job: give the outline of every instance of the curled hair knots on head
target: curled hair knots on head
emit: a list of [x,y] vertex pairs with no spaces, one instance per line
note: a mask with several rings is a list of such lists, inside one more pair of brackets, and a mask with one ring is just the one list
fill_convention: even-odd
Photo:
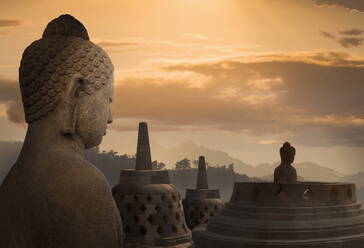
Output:
[[[95,90],[99,89],[109,81],[114,69],[110,59],[106,53],[99,47],[88,40],[87,32],[83,25],[72,17],[66,15],[57,22],[56,19],[49,23],[43,35],[42,39],[35,41],[29,46],[25,50],[23,54],[19,69],[19,80],[24,106],[26,120],[29,124],[39,119],[55,109],[63,96],[66,84],[74,74],[78,73],[84,77],[86,83],[81,92],[89,95],[93,94]],[[70,23],[71,26],[66,26]]]

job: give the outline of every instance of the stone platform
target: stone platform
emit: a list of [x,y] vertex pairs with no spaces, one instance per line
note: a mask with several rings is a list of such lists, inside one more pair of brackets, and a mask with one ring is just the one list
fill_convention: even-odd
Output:
[[345,183],[327,183],[309,182],[292,184],[259,183],[247,182],[237,182],[234,186],[234,190],[229,202],[219,215],[212,218],[207,225],[198,226],[193,231],[194,248],[265,248],[269,247],[280,248],[288,248],[292,247],[303,248],[359,248],[364,247],[364,211],[356,198],[355,184]]

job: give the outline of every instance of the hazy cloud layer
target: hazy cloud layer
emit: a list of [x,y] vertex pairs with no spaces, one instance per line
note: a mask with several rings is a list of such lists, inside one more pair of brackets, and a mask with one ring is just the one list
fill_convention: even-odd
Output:
[[316,4],[320,6],[321,5],[338,6],[346,8],[352,10],[361,11],[359,12],[364,12],[364,1],[360,0],[315,0]]
[[[183,63],[164,66],[160,75],[144,73],[128,74],[118,83],[113,110],[116,118],[148,119],[162,126],[211,128],[245,132],[254,135],[281,138],[289,138],[301,144],[312,145],[343,145],[360,146],[364,145],[364,105],[362,99],[364,71],[364,60],[354,59],[343,53],[321,53],[291,54],[278,54],[232,59],[202,63]],[[117,129],[129,128],[119,125]]]
[[13,19],[0,19],[0,36],[9,34],[9,28],[10,30],[13,26],[14,27],[18,26],[22,24],[22,21]]
[[0,27],[12,27],[21,25],[21,21],[20,20],[4,19],[0,19]]
[[349,48],[361,46],[363,43],[364,38],[352,37],[343,37],[338,40],[341,45],[346,48]]
[[362,35],[364,32],[364,30],[360,29],[357,29],[353,28],[355,29],[341,30],[340,29],[339,34],[344,35],[351,36],[355,36]]
[[320,31],[320,35],[326,38],[333,39],[337,38],[336,37],[335,35],[329,32],[324,31]]
[[128,42],[112,41],[101,41],[96,44],[104,48],[116,47],[133,46],[139,45],[139,43],[135,42]]
[[[317,53],[273,54],[257,55],[193,63],[179,62],[159,64],[155,69],[125,72],[122,79],[117,80],[113,108],[115,122],[114,129],[127,130],[135,129],[135,123],[122,120],[144,120],[153,121],[153,126],[157,126],[158,131],[219,129],[246,133],[271,142],[288,139],[298,144],[324,146],[340,145],[351,146],[364,146],[364,105],[362,95],[364,91],[364,58],[352,58],[349,54],[336,52],[315,52]],[[19,94],[18,86],[15,81],[0,79],[0,102],[6,106],[6,114],[9,120],[20,124],[24,119]]]
[[6,111],[5,115],[6,114],[9,120],[15,123],[23,123],[24,121],[24,116],[23,109],[21,101],[20,93],[18,83],[17,81],[8,79],[0,78],[0,104],[1,104],[5,105]]
[[359,36],[363,34],[364,34],[364,30],[356,29],[347,29],[349,30],[344,30],[338,31],[339,37],[330,32],[322,31],[319,32],[321,36],[330,39],[332,39],[336,41],[342,46],[345,48],[351,48],[360,46],[363,44],[364,38]]

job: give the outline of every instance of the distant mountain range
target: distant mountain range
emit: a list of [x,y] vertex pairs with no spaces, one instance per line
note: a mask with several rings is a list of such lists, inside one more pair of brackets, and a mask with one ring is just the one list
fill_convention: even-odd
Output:
[[[160,162],[166,163],[169,167],[173,167],[176,161],[182,160],[183,158],[187,158],[191,160],[196,160],[201,155],[205,155],[207,162],[211,165],[227,165],[233,163],[234,165],[234,169],[237,173],[244,174],[250,177],[272,178],[272,176],[274,169],[278,164],[278,162],[272,163],[265,163],[254,166],[247,164],[240,160],[232,157],[224,151],[214,150],[207,147],[198,145],[191,141],[182,144],[174,148],[166,148],[156,145],[152,147],[153,160],[157,159]],[[358,186],[364,186],[364,172],[349,176],[344,176],[332,169],[324,167],[312,162],[301,162],[294,165],[296,168],[299,176],[305,180],[316,181],[343,181],[354,182],[358,184]],[[0,183],[12,164],[14,163],[22,146],[22,142],[10,142],[4,141],[0,143]],[[118,176],[118,173],[115,177],[115,181]],[[112,166],[117,168],[117,164]]]
[[[274,169],[280,162],[270,163],[264,163],[254,166],[248,164],[236,158],[231,157],[228,153],[218,150],[214,150],[207,147],[198,145],[191,140],[173,148],[165,148],[161,146],[156,146],[152,147],[153,158],[160,160],[170,166],[173,166],[175,162],[185,158],[192,160],[196,160],[201,155],[205,156],[207,162],[213,165],[227,165],[233,163],[235,171],[241,174],[245,174],[251,177],[263,177],[270,178],[274,171]],[[306,180],[315,181],[339,181],[342,176],[340,173],[330,168],[324,167],[312,162],[302,162],[294,164],[300,177]]]

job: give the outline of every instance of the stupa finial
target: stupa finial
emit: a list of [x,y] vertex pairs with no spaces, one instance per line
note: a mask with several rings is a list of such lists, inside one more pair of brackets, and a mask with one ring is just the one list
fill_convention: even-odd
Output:
[[137,148],[136,161],[136,165],[135,169],[138,170],[152,170],[151,154],[150,150],[149,139],[147,123],[145,122],[140,122],[139,124],[138,141]]
[[207,176],[206,167],[205,158],[204,156],[200,156],[199,158],[198,171],[197,185],[197,189],[208,189],[208,185]]

